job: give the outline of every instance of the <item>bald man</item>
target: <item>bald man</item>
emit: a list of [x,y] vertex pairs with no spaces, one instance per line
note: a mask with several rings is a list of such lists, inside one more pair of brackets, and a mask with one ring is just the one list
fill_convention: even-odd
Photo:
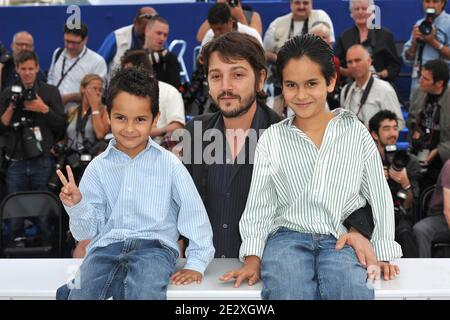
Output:
[[[8,87],[12,86],[15,82],[19,80],[14,63],[14,57],[19,53],[25,50],[34,51],[34,40],[32,35],[26,31],[18,31],[13,37],[11,44],[12,55],[8,60],[3,63],[0,63],[0,87],[2,91]],[[43,72],[39,71],[36,79],[41,81],[46,82],[46,78]]]
[[108,66],[108,78],[110,78],[111,72],[121,67],[120,59],[128,49],[142,49],[145,42],[145,31],[147,23],[157,13],[155,9],[151,7],[142,7],[137,11],[132,24],[118,29],[110,33],[105,39],[97,52],[104,58]]
[[382,110],[389,110],[395,113],[397,117],[400,131],[405,125],[405,124],[399,101],[395,91],[389,82],[380,79],[372,74],[372,60],[368,51],[362,45],[358,44],[349,48],[346,55],[346,61],[349,74],[354,80],[354,82],[346,85],[341,92],[341,107],[353,111],[362,122],[368,127],[369,120],[377,113]]

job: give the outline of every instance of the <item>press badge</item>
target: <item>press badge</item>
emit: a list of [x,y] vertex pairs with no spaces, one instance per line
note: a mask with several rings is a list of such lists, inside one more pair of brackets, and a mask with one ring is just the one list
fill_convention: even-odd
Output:
[[37,127],[33,127],[33,130],[36,140],[41,141],[42,141],[42,136],[41,132],[40,127],[36,126]]

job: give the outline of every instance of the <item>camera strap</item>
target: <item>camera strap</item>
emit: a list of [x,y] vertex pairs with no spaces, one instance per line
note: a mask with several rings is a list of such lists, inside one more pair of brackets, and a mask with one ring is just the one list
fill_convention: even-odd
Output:
[[61,77],[56,86],[58,89],[64,79],[67,75],[87,53],[87,47],[85,47],[85,49],[83,53],[79,56],[78,57],[75,61],[69,68],[68,70],[64,72],[67,56],[64,56],[61,71]]
[[77,138],[80,133],[83,140],[84,142],[85,136],[85,128],[89,119],[91,112],[91,108],[89,108],[83,118],[82,113],[82,108],[81,104],[78,108],[77,119],[76,126],[76,130]]
[[[288,39],[292,39],[291,38],[296,35],[294,35],[294,21],[295,20],[291,19],[290,30],[289,29]],[[307,34],[308,32],[308,26],[309,18],[307,18],[304,22],[302,29],[301,35]]]
[[366,103],[368,96],[369,95],[374,82],[374,78],[375,77],[371,76],[367,85],[365,89],[361,98],[357,112],[356,111],[356,116],[358,117],[360,112],[361,112],[363,105]]

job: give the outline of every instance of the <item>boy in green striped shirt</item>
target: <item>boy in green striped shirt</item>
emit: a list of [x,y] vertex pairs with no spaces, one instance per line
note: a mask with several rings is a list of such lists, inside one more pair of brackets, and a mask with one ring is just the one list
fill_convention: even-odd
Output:
[[367,271],[359,262],[353,249],[347,245],[340,251],[336,250],[336,240],[348,231],[342,223],[353,211],[364,206],[367,200],[372,208],[375,227],[371,241],[379,261],[389,261],[402,255],[400,246],[394,241],[394,212],[392,198],[384,176],[382,164],[378,152],[369,132],[353,113],[340,109],[329,112],[326,107],[326,95],[333,91],[336,79],[335,67],[332,61],[333,52],[323,40],[313,35],[303,35],[287,41],[278,54],[277,65],[285,100],[296,115],[268,128],[258,141],[250,191],[245,210],[240,222],[241,241],[240,258],[245,262],[242,268],[228,272],[221,279],[225,281],[236,277],[236,287],[245,279],[249,279],[249,284],[255,283],[261,274],[263,284],[262,299],[374,299],[373,289],[366,285]]

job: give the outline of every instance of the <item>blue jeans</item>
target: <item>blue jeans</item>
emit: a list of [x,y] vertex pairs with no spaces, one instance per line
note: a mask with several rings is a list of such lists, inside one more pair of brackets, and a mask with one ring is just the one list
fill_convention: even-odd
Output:
[[367,271],[359,262],[353,249],[347,245],[340,251],[335,250],[336,238],[331,235],[312,234],[295,232],[282,227],[268,238],[264,251],[261,264],[261,278],[263,282],[262,299],[281,300],[297,299],[306,300],[333,300],[374,299],[374,291],[366,286]]
[[[7,192],[9,194],[16,192],[25,191],[48,190],[47,184],[51,176],[54,172],[55,164],[53,157],[49,156],[43,156],[26,160],[14,161],[10,161],[8,167],[6,176]],[[20,218],[16,219],[9,219],[10,227],[10,239],[13,240],[14,238],[24,236],[24,226],[23,226],[25,219]],[[49,232],[45,226],[49,223],[45,218],[32,219],[40,231],[44,240],[48,240],[51,235],[47,233]]]
[[165,300],[167,287],[172,273],[175,269],[178,253],[175,249],[169,247],[156,240],[128,239],[123,242],[114,243],[107,246],[94,248],[86,257],[81,265],[76,278],[70,285],[64,285],[57,290],[56,297],[59,300],[67,299],[72,300],[103,300],[108,298],[134,300]]

